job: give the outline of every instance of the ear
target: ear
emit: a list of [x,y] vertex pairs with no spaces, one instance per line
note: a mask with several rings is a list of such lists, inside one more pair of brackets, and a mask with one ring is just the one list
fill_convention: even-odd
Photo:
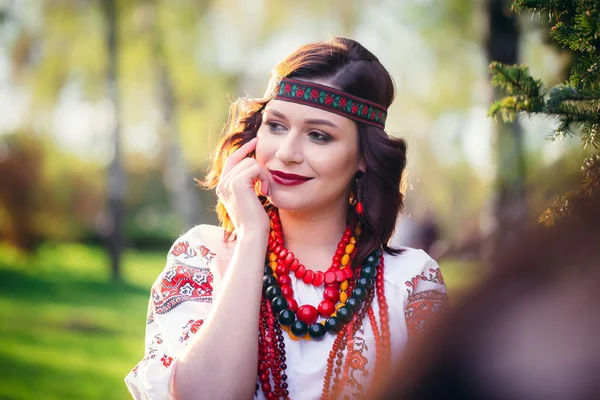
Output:
[[364,158],[361,158],[359,162],[358,169],[358,171],[362,171],[360,172],[365,173],[366,169],[366,167],[365,163]]

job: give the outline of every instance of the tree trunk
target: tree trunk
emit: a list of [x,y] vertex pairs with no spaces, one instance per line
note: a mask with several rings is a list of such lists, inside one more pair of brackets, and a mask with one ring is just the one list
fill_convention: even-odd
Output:
[[[514,239],[514,226],[524,218],[526,213],[525,192],[525,163],[522,132],[518,122],[508,123],[499,121],[494,124],[493,136],[496,152],[496,165],[495,194],[493,204],[493,217],[495,224],[491,245],[491,251],[487,253],[493,260],[501,247],[511,244]],[[517,16],[510,9],[511,0],[488,0],[489,32],[487,43],[488,61],[499,61],[506,64],[516,64],[519,60],[519,32]],[[494,100],[503,97],[500,89],[494,89]]]
[[162,107],[163,121],[162,137],[167,149],[167,154],[165,158],[165,177],[166,185],[171,195],[171,201],[185,229],[190,229],[198,223],[198,209],[201,205],[198,193],[188,169],[182,150],[176,115],[176,101],[171,80],[169,75],[168,66],[161,33],[157,19],[157,13],[154,12],[154,46],[158,77],[158,90]]
[[111,276],[114,281],[119,281],[121,277],[121,266],[120,262],[123,245],[123,220],[124,214],[123,203],[125,187],[124,176],[121,163],[120,124],[118,75],[118,36],[117,9],[116,0],[102,0],[107,26],[106,36],[109,59],[109,64],[107,76],[107,82],[109,97],[113,107],[113,130],[112,135],[114,154],[109,167],[108,192],[108,202],[110,218],[110,227],[108,241],[108,245],[111,262]]

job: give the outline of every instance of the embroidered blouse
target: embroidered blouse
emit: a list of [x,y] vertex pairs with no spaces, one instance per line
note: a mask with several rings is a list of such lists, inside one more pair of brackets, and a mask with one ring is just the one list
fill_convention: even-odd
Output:
[[[218,267],[223,259],[208,247],[223,238],[222,228],[206,225],[198,225],[176,240],[168,253],[166,265],[152,287],[148,308],[144,357],[125,378],[126,384],[134,399],[167,399],[169,382],[175,360],[193,336],[200,330],[218,292],[222,269]],[[393,362],[400,357],[410,337],[422,332],[435,315],[447,302],[446,289],[438,264],[423,251],[405,247],[403,253],[394,256],[384,253],[384,285],[389,311],[389,321]],[[327,359],[335,337],[328,334],[320,341],[293,341],[284,333],[287,362],[288,388],[291,399],[319,399],[321,394]],[[354,353],[350,355],[351,365],[349,378],[344,389],[345,394],[359,393],[368,387],[375,362],[375,339],[367,315],[362,328],[355,337]],[[291,274],[295,297],[299,304],[310,304],[316,307],[322,299],[323,287],[316,287],[304,283]],[[376,297],[373,301],[373,311],[378,317],[379,309]],[[260,389],[254,399],[265,399]]]

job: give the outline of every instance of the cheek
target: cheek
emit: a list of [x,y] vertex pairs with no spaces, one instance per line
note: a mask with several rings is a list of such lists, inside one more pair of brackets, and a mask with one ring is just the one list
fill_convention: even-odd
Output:
[[314,169],[318,171],[320,176],[323,178],[345,181],[355,174],[358,164],[357,159],[358,158],[348,154],[348,149],[336,151],[328,151],[316,154],[312,157],[312,164]]
[[257,132],[257,143],[255,151],[255,156],[257,161],[260,165],[264,167],[265,163],[270,157],[269,152],[270,154],[269,144],[263,132],[261,132],[262,128]]

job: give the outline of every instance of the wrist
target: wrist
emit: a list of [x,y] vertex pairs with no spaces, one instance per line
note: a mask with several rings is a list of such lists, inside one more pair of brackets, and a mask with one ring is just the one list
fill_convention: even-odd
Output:
[[241,226],[236,232],[237,240],[238,244],[248,244],[254,246],[262,246],[264,243],[265,247],[268,242],[269,229],[264,230],[262,229],[245,229]]

